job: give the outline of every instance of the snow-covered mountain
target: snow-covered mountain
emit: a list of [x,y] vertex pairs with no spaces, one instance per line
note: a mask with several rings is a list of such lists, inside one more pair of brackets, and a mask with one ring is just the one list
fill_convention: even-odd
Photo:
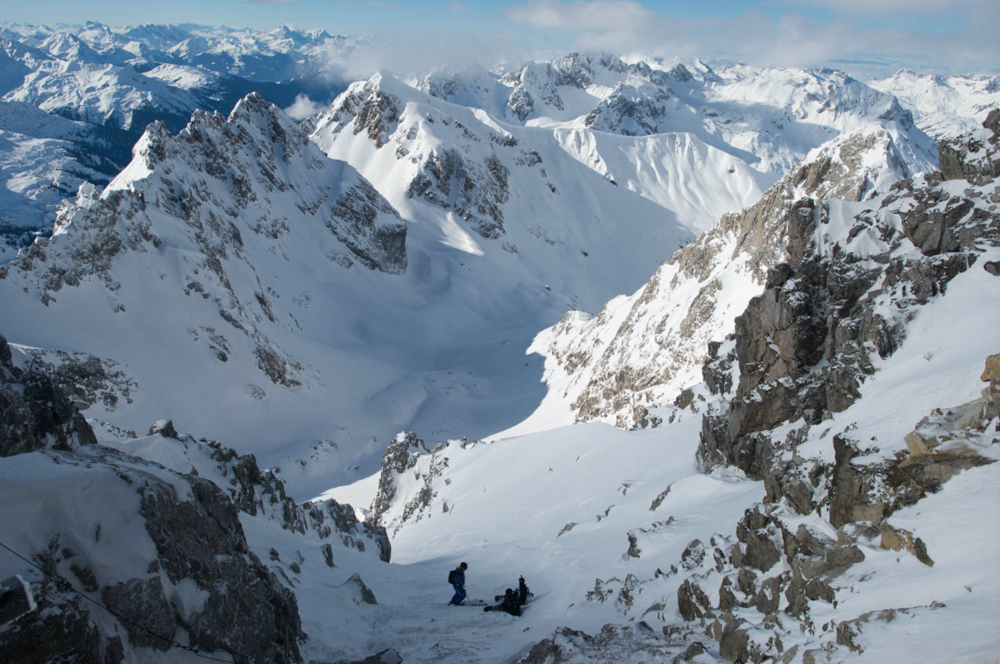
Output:
[[[585,53],[498,70],[450,69],[356,81],[301,124],[280,110],[302,93],[327,102],[338,89],[336,62],[364,41],[284,28],[269,32],[187,25],[116,28],[91,23],[76,27],[7,26],[0,31],[0,120],[5,210],[59,210],[51,229],[0,270],[0,652],[44,660],[199,661],[202,656],[268,662],[491,662],[952,661],[977,664],[997,650],[998,534],[988,529],[998,489],[1000,202],[1000,110],[982,113],[989,83],[966,76],[931,101],[856,81],[840,72],[638,61]],[[469,561],[469,595],[490,601],[523,574],[535,593],[522,618],[446,606],[445,572],[461,560]],[[33,222],[13,211],[0,219],[11,238]],[[922,128],[950,138],[936,146]]]
[[905,107],[913,112],[917,125],[929,135],[938,140],[956,137],[979,128],[991,110],[1000,104],[1000,77],[984,75],[945,76],[929,74],[920,74],[907,70],[902,70],[885,79],[870,81],[869,86],[896,96]]
[[445,69],[416,80],[417,87],[433,95],[458,103],[488,110],[493,116],[534,126],[586,128],[629,136],[651,135],[668,132],[687,132],[718,149],[740,158],[759,171],[777,177],[786,173],[811,151],[837,136],[871,124],[893,124],[912,134],[907,141],[916,154],[913,166],[934,160],[935,146],[913,126],[911,114],[893,97],[837,71],[728,66],[713,68],[700,61],[689,63],[636,62],[631,64],[611,55],[573,54],[552,62],[535,62],[492,79],[485,71]]
[[[217,110],[228,113],[239,99],[254,90],[282,106],[288,106],[301,94],[326,103],[345,87],[343,82],[327,68],[331,58],[350,50],[358,41],[314,31],[300,33],[286,28],[266,33],[228,29],[147,25],[129,28],[111,28],[94,22],[72,28],[13,25],[0,29],[0,130],[5,138],[0,153],[4,166],[0,178],[6,263],[17,246],[29,241],[33,231],[50,231],[58,203],[72,197],[81,181],[103,186],[129,162],[131,148],[150,121],[163,121],[174,131],[181,129],[195,110]],[[62,117],[74,120],[76,124],[61,122]],[[55,117],[44,120],[39,111]]]
[[[60,214],[53,239],[38,243],[3,270],[4,330],[17,343],[37,348],[36,358],[72,375],[79,365],[90,367],[92,384],[79,395],[92,417],[138,433],[163,415],[257,455],[307,493],[356,476],[353,465],[375,471],[384,441],[406,426],[431,426],[477,437],[508,427],[528,414],[540,398],[539,363],[521,359],[531,337],[571,307],[594,307],[618,293],[634,289],[674,250],[695,235],[671,210],[608,180],[565,150],[550,132],[517,126],[508,129],[467,109],[435,100],[391,79],[377,79],[356,103],[348,92],[316,126],[315,136],[334,156],[342,153],[375,178],[370,184],[342,161],[332,161],[287,117],[256,95],[246,98],[228,119],[199,112],[176,138],[162,125],[152,125],[136,147],[134,160],[102,193],[87,187]],[[714,195],[734,208],[755,197],[755,179],[736,162],[719,152],[720,167],[691,179],[709,190],[717,172],[726,178]],[[206,411],[202,393],[180,388],[192,379],[218,398],[217,407]]]

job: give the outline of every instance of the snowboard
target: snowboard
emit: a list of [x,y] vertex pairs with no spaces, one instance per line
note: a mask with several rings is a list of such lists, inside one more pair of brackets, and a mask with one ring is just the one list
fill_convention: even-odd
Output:
[[467,599],[463,604],[457,605],[448,603],[449,606],[469,606],[482,607],[487,606],[487,602],[485,600],[477,599]]

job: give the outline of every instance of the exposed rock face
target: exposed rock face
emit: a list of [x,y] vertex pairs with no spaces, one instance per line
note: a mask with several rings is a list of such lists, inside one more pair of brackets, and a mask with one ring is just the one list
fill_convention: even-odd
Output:
[[1000,177],[1000,128],[1000,107],[990,112],[983,124],[983,128],[973,134],[942,142],[940,152],[940,168],[944,180],[962,179],[976,185]]
[[[704,467],[733,466],[765,483],[767,498],[746,512],[723,564],[718,610],[730,612],[711,634],[720,642],[720,654],[728,661],[793,660],[799,654],[785,649],[778,611],[795,619],[812,633],[811,606],[816,602],[837,603],[836,577],[865,558],[857,543],[877,541],[885,549],[908,552],[925,565],[934,566],[933,553],[916,533],[891,525],[893,513],[931,493],[963,469],[995,462],[996,422],[1000,412],[995,355],[986,360],[984,396],[972,402],[931,412],[906,438],[907,450],[891,456],[852,438],[848,429],[828,437],[809,433],[835,413],[850,408],[879,357],[887,357],[899,347],[918,308],[946,291],[952,278],[975,266],[980,252],[1000,245],[1000,213],[984,194],[994,186],[979,170],[972,174],[961,196],[935,173],[904,182],[837,231],[833,228],[832,204],[803,199],[792,205],[787,231],[785,260],[769,270],[764,290],[736,320],[733,339],[713,345],[704,369],[707,387],[724,402],[705,413],[699,455]],[[873,613],[856,620],[822,627],[832,632],[824,651],[840,647],[861,652],[856,636]],[[799,445],[809,440],[815,455],[818,441],[826,439],[833,455],[809,457]],[[691,609],[690,592],[678,593],[678,608],[687,620],[702,616]],[[821,515],[826,523],[803,524],[803,515]]]
[[96,438],[90,426],[65,394],[45,373],[23,370],[13,365],[11,350],[5,338],[0,334],[0,411],[3,415],[0,425],[0,457],[9,456],[42,449],[71,450],[83,445],[96,445]]
[[[175,448],[173,471],[207,478],[224,491],[240,513],[272,520],[285,530],[303,535],[309,534],[364,553],[369,552],[385,562],[391,559],[391,546],[385,529],[370,521],[360,523],[352,506],[341,504],[332,499],[298,504],[286,494],[284,482],[270,470],[262,470],[252,454],[239,455],[236,451],[212,441],[196,440],[189,435],[177,433],[168,420],[169,427],[159,428],[159,435],[166,436],[167,440],[146,439],[117,444],[118,449],[140,457],[162,459],[164,448],[171,446]],[[334,553],[331,546],[324,555],[327,564],[332,568]]]
[[371,523],[380,524],[383,516],[392,505],[397,496],[398,490],[397,480],[399,476],[416,466],[420,455],[427,452],[424,442],[411,432],[403,432],[396,436],[386,449],[383,458],[378,491],[371,507],[369,519]]
[[[828,214],[816,200],[834,197],[857,201],[910,175],[893,134],[881,129],[843,135],[777,183],[754,205],[742,211],[724,216],[717,226],[674,254],[654,275],[645,286],[629,298],[612,300],[598,316],[591,318],[572,311],[555,326],[538,337],[534,348],[548,357],[547,374],[560,377],[577,421],[604,420],[623,428],[645,427],[655,423],[647,408],[673,400],[687,387],[700,382],[709,342],[728,333],[756,290],[766,288],[769,269],[783,262],[801,264],[816,225]],[[776,300],[767,304],[769,315],[795,315],[794,311]],[[746,289],[723,289],[723,283],[746,282]],[[773,278],[786,282],[790,274],[779,270]],[[793,304],[805,315],[808,304],[797,301]],[[802,343],[787,339],[807,354]],[[842,305],[854,295],[844,292]]]
[[[1000,212],[991,209],[976,189],[961,197],[949,195],[940,180],[932,175],[897,185],[878,208],[858,214],[846,233],[832,229],[828,206],[818,206],[809,198],[795,204],[787,230],[787,262],[776,266],[769,275],[764,292],[750,302],[745,312],[736,319],[734,356],[739,366],[739,381],[727,409],[706,419],[700,456],[707,467],[720,463],[738,466],[752,477],[761,478],[771,470],[772,443],[768,437],[755,435],[796,419],[815,426],[831,412],[843,411],[856,400],[860,384],[873,370],[873,356],[888,357],[900,344],[914,309],[946,290],[949,281],[974,264],[983,246],[1000,244]],[[723,375],[708,381],[711,386],[723,383]]]
[[402,102],[399,98],[381,89],[381,75],[377,75],[368,81],[355,83],[342,95],[338,98],[333,110],[333,119],[338,130],[354,120],[354,134],[365,133],[380,148],[389,141],[389,137],[396,129],[401,113]]
[[[437,494],[434,483],[448,466],[447,446],[439,445],[429,451],[423,441],[411,432],[402,432],[395,437],[384,453],[378,491],[372,505],[366,522],[396,532],[407,522],[414,522],[430,517],[432,503]],[[447,504],[442,511],[447,512]]]
[[[302,633],[295,596],[249,548],[240,518],[270,519],[288,531],[321,538],[389,561],[390,545],[384,528],[358,522],[353,509],[330,500],[296,506],[275,474],[259,469],[252,455],[239,456],[232,450],[180,434],[168,419],[152,425],[149,437],[118,444],[119,449],[96,444],[92,431],[70,401],[42,374],[14,367],[7,342],[0,337],[0,391],[6,411],[18,417],[4,420],[4,463],[0,465],[0,505],[43,504],[47,519],[27,522],[12,510],[0,511],[6,544],[31,557],[55,580],[26,565],[15,588],[2,583],[0,650],[18,661],[122,661],[148,657],[153,650],[169,654],[181,643],[202,653],[229,653],[241,660],[279,663],[300,661]],[[356,574],[350,581],[360,603],[375,603],[375,597]],[[100,613],[65,584],[110,608],[113,614]],[[145,453],[172,460],[174,470],[140,457]],[[321,551],[332,567],[334,546],[329,544]],[[26,601],[15,601],[21,588]],[[297,561],[287,566],[295,573]]]
[[451,209],[483,237],[489,239],[498,239],[504,232],[503,205],[510,197],[508,186],[509,171],[496,156],[489,156],[482,165],[464,159],[459,150],[451,148],[433,152],[422,165],[421,172],[407,185],[406,192],[407,197],[421,197],[431,203],[446,209]]
[[613,131],[628,136],[648,135],[657,133],[659,123],[667,114],[666,102],[671,98],[668,91],[653,85],[645,86],[641,91],[634,86],[619,83],[611,94],[593,109],[584,120],[584,125],[596,130]]
[[[0,632],[0,646],[6,654],[37,647],[35,639],[44,637],[50,655],[76,653],[88,661],[121,661],[126,653],[140,653],[145,649],[169,651],[183,629],[189,646],[205,652],[225,652],[266,662],[291,662],[300,660],[298,646],[302,636],[295,598],[248,548],[236,507],[215,484],[193,475],[180,475],[108,448],[92,445],[70,452],[49,451],[9,458],[0,470],[4,475],[2,492],[32,495],[31,482],[18,478],[21,467],[30,467],[35,476],[55,473],[59,480],[44,480],[46,492],[59,494],[43,527],[46,531],[29,536],[51,542],[44,549],[31,551],[20,527],[4,526],[10,540],[50,573],[68,579],[125,619],[120,624],[110,615],[95,616],[91,606],[81,609],[82,598],[26,568],[24,575],[40,608],[17,618]],[[82,523],[96,530],[79,538]],[[106,652],[106,660],[84,654]]]

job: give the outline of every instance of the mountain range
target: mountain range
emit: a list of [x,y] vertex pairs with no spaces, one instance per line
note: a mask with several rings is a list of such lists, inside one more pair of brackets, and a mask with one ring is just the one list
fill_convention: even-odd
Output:
[[[475,65],[347,81],[344,62],[370,41],[286,28],[268,32],[189,25],[116,28],[91,23],[69,29],[5,24],[0,35],[0,151],[6,259],[0,270],[0,401],[5,413],[0,432],[0,544],[25,558],[1,558],[0,645],[36,661],[168,661],[205,656],[279,662],[871,661],[980,661],[996,648],[996,532],[987,528],[997,484],[997,276],[1000,271],[1000,95],[995,77],[900,74],[867,84],[841,72],[623,59],[609,54],[581,54],[487,70]],[[521,620],[446,606],[445,570],[467,559],[470,591],[489,600],[523,573],[535,593]]]

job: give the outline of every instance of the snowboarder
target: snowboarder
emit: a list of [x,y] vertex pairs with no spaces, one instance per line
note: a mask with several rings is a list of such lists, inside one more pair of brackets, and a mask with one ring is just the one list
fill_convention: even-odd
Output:
[[504,611],[514,616],[520,616],[521,610],[519,600],[513,589],[507,588],[502,602],[495,606],[486,606],[483,611]]
[[462,605],[468,597],[464,587],[465,583],[465,572],[468,568],[467,562],[460,562],[462,563],[449,573],[449,581],[455,590],[455,594],[452,598],[449,603],[456,605]]
[[[520,575],[518,582],[518,588],[515,592],[519,605],[524,606],[533,595],[530,591],[526,584],[524,577]],[[505,595],[496,595],[494,599],[496,602],[500,602],[504,599]]]

